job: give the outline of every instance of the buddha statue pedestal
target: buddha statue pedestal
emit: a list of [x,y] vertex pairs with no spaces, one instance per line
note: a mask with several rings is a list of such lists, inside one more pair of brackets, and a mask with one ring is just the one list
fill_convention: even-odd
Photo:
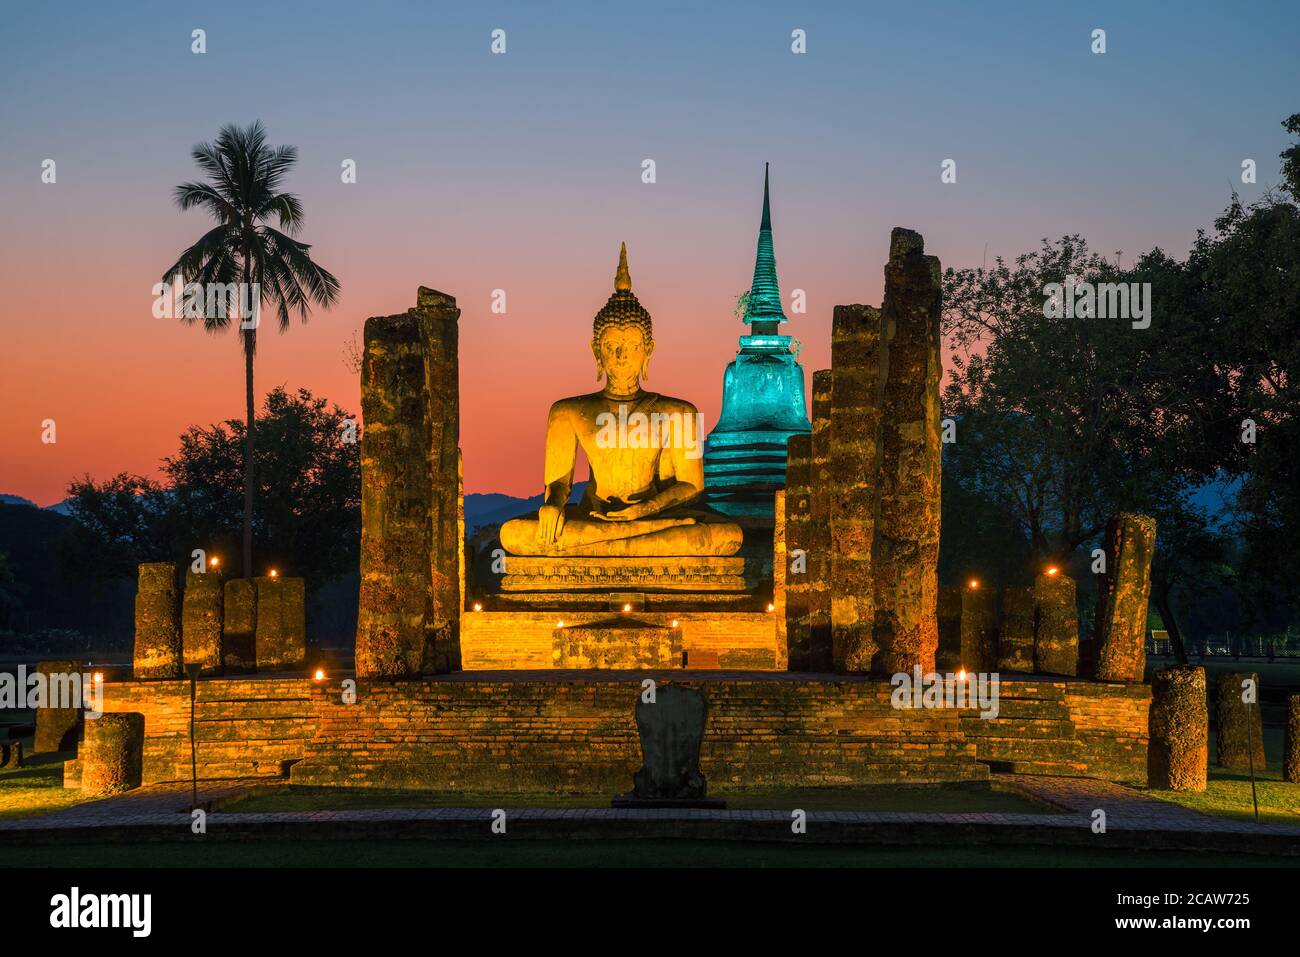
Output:
[[630,556],[590,557],[510,556],[506,559],[506,572],[501,581],[501,592],[514,598],[523,592],[543,595],[548,593],[615,594],[624,592],[673,594],[686,592],[690,593],[731,594],[746,592],[745,561],[742,557],[697,556],[634,557]]
[[562,669],[668,669],[685,667],[681,625],[661,624],[621,616],[555,628],[552,633],[552,657],[554,667]]

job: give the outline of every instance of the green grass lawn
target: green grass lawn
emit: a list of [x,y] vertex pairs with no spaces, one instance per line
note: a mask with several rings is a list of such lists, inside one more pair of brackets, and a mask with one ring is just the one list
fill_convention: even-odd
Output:
[[68,808],[88,800],[79,790],[64,790],[62,783],[63,760],[71,755],[47,754],[25,759],[28,765],[19,769],[0,770],[0,820],[30,817]]
[[1196,867],[1297,867],[1300,860],[1239,854],[1018,847],[890,847],[672,840],[517,840],[486,838],[479,840],[432,840],[418,839],[321,841],[275,840],[243,844],[200,840],[182,843],[0,847],[0,867],[276,867],[743,867],[747,868],[830,867],[904,868],[909,867],[1034,867],[1063,868]]
[[[945,813],[1050,813],[1054,810],[1020,795],[988,787],[910,787],[881,785],[848,789],[833,788],[774,791],[719,792],[712,796],[723,798],[731,809],[902,811]],[[238,798],[216,809],[225,812],[278,812],[380,808],[495,807],[608,808],[611,796],[528,795],[481,795],[381,789],[278,786]]]

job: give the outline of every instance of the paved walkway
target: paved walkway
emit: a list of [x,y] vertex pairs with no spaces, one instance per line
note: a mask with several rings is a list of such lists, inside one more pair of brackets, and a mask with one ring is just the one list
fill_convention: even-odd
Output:
[[[998,784],[1060,809],[1057,813],[937,813],[894,811],[807,811],[807,832],[798,840],[896,844],[987,843],[1057,844],[1249,851],[1300,856],[1300,825],[1258,824],[1212,817],[1116,784],[1081,778],[1005,774],[995,777]],[[509,834],[536,837],[682,837],[766,840],[792,839],[792,809],[756,810],[568,808],[506,808],[506,821]],[[206,835],[246,839],[277,834],[316,838],[396,835],[469,837],[490,834],[493,809],[481,808],[392,808],[243,813],[208,811]],[[190,784],[150,785],[132,792],[32,818],[0,822],[0,841],[92,841],[184,839],[190,837]],[[209,808],[239,796],[283,785],[260,778],[201,784],[199,805]],[[1106,811],[1106,833],[1096,835],[1092,829],[1094,809]]]

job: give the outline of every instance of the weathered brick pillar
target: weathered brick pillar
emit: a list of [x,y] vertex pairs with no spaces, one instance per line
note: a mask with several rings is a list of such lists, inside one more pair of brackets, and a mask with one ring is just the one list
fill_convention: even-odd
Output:
[[890,257],[885,269],[885,293],[881,311],[886,339],[886,375],[880,413],[879,509],[872,566],[875,582],[875,639],[884,673],[909,672],[918,665],[925,671],[933,670],[938,643],[937,607],[941,464],[939,391],[941,371],[941,269],[937,257],[924,255],[923,238],[914,231],[895,227],[891,235]]
[[1145,638],[1150,585],[1150,571],[1156,543],[1155,521],[1147,516],[1121,512],[1109,521],[1103,542],[1106,564],[1106,572],[1098,576],[1098,590],[1094,648],[1096,659],[1095,678],[1107,681],[1142,682],[1145,669]]
[[1079,659],[1078,640],[1078,623],[1076,603],[1076,587],[1073,579],[1059,571],[1055,574],[1042,573],[1036,578],[1033,590],[1035,606],[1034,655],[1034,671],[1038,673],[1071,676],[1077,676]]
[[1205,668],[1182,665],[1156,671],[1152,678],[1152,699],[1149,715],[1148,786],[1157,789],[1200,792],[1206,790],[1208,771],[1208,710]]
[[257,588],[255,579],[232,579],[224,583],[222,653],[224,670],[228,674],[250,673],[256,669],[256,626]]
[[830,581],[832,543],[829,491],[833,483],[831,464],[831,417],[833,377],[830,369],[814,371],[812,378],[812,413],[810,490],[809,569],[808,617],[809,623],[809,667],[813,672],[828,673],[834,669],[831,632],[831,592]]
[[213,567],[198,573],[191,568],[187,570],[182,605],[182,630],[183,660],[186,665],[196,663],[201,666],[201,675],[220,674],[223,670],[222,642],[224,617],[224,584],[221,572]]
[[81,791],[92,794],[113,794],[140,787],[142,780],[142,772],[145,719],[143,714],[132,712],[106,713],[85,722],[85,737],[79,755]]
[[431,485],[422,320],[411,314],[370,318],[365,324],[362,372],[362,410],[365,425],[361,445],[361,507],[360,584],[356,649],[356,673],[359,678],[416,676],[420,673],[425,641],[425,612],[429,600]]
[[[35,726],[34,753],[42,753],[75,751],[81,721],[82,709],[78,707],[44,707],[35,708]],[[52,690],[58,680],[53,676],[64,676],[61,680],[67,686],[71,676],[81,671],[76,661],[38,661],[36,672],[45,676],[44,683],[47,690],[46,704],[54,699]]]
[[1282,776],[1284,781],[1300,784],[1300,694],[1290,694],[1287,699],[1285,719]]
[[834,308],[832,327],[832,399],[828,498],[830,503],[831,537],[830,575],[832,649],[834,668],[842,672],[870,672],[878,651],[874,636],[875,600],[872,558],[878,506],[877,481],[880,456],[881,379],[884,363],[880,310],[864,305],[841,305]]
[[791,671],[808,671],[811,667],[809,604],[811,589],[813,551],[809,480],[811,464],[811,435],[795,434],[789,438],[787,446],[787,465],[785,489],[782,501],[784,512],[785,564],[785,620],[788,666]]
[[786,528],[786,489],[777,489],[774,493],[773,561],[773,591],[772,596],[773,612],[776,617],[778,648],[785,660],[786,668],[792,670],[789,659],[787,612],[787,577],[789,567]]
[[425,419],[429,437],[430,498],[429,502],[430,580],[425,627],[424,670],[439,673],[460,669],[459,628],[462,604],[460,587],[463,538],[460,528],[458,320],[460,312],[453,297],[425,287],[419,288],[415,313],[420,316],[425,340],[425,385],[428,407]]
[[[1259,703],[1259,676],[1255,673],[1225,673],[1217,676],[1215,683],[1215,703],[1217,763],[1220,767],[1236,770],[1250,770],[1253,754],[1253,769],[1258,772],[1266,768],[1266,761],[1262,736],[1262,721]],[[1242,700],[1247,696],[1251,699],[1249,704]]]
[[257,607],[256,616],[255,649],[257,671],[268,672],[300,670],[305,667],[306,657],[305,613],[305,583],[302,578],[288,577],[261,577],[256,580]]
[[137,593],[135,599],[135,626],[133,672],[136,680],[169,679],[179,678],[182,673],[182,639],[180,625],[180,611],[181,599],[175,567],[172,563],[146,563],[139,565]]
[[996,591],[980,586],[947,586],[940,588],[938,606],[939,645],[936,660],[939,671],[956,671],[964,669],[969,672],[990,673],[998,669]]
[[1035,621],[1033,588],[1025,587],[1008,587],[1001,590],[1000,600],[997,663],[998,671],[1030,673],[1034,670],[1034,633]]

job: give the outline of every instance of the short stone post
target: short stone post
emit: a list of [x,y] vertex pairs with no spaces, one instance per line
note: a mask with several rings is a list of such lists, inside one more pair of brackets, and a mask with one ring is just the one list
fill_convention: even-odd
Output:
[[197,573],[192,567],[187,570],[182,607],[182,639],[184,664],[200,664],[201,674],[207,675],[220,674],[223,669],[222,641],[224,614],[224,581],[219,569],[213,567]]
[[870,672],[878,651],[874,635],[875,615],[875,585],[872,568],[878,498],[883,361],[882,323],[880,310],[864,305],[841,305],[834,308],[832,324],[832,395],[828,500],[831,525],[830,575],[832,656],[836,672]]
[[22,742],[17,740],[0,741],[0,768],[7,769],[18,769],[24,766]]
[[1034,638],[1035,622],[1033,589],[1026,587],[1008,587],[1001,590],[1000,596],[998,650],[998,671],[1003,672],[1033,673],[1034,668]]
[[83,792],[108,795],[123,792],[140,786],[142,778],[145,719],[143,714],[131,712],[112,712],[86,721],[85,738],[79,755],[81,788]]
[[892,230],[881,314],[887,343],[884,348],[886,372],[880,409],[879,507],[872,564],[875,587],[875,642],[879,649],[879,666],[885,674],[933,669],[939,640],[937,615],[941,466],[940,420],[941,338],[941,271],[938,257],[924,255],[924,240],[918,232],[897,227]]
[[1300,783],[1300,694],[1292,694],[1288,696],[1285,718],[1282,774],[1283,780],[1292,783]]
[[785,489],[783,494],[785,550],[785,616],[789,669],[793,671],[808,671],[811,667],[809,600],[811,590],[812,532],[809,485],[811,438],[808,434],[794,434],[787,442],[787,467]]
[[223,626],[222,651],[224,671],[228,674],[245,674],[253,672],[256,666],[255,636],[256,632],[257,588],[256,579],[232,579],[224,583],[223,596]]
[[1156,671],[1152,678],[1152,699],[1149,715],[1148,786],[1156,789],[1200,792],[1206,790],[1208,775],[1208,710],[1205,668],[1197,666],[1182,665]]
[[306,660],[305,612],[305,586],[303,578],[277,577],[257,578],[257,604],[255,641],[256,667],[259,672],[293,671],[304,669]]
[[1259,676],[1254,673],[1225,673],[1217,676],[1215,684],[1216,749],[1218,766],[1226,769],[1247,771],[1253,768],[1257,773],[1267,767],[1262,736],[1262,721],[1259,703]]
[[180,624],[181,598],[174,564],[165,562],[140,564],[138,568],[138,583],[135,601],[134,676],[136,680],[175,679],[182,675],[182,638]]
[[1050,569],[1037,576],[1034,586],[1035,614],[1034,649],[1034,669],[1035,673],[1069,676],[1077,676],[1079,659],[1076,589],[1074,580],[1058,570],[1054,573]]
[[1095,632],[1096,678],[1100,680],[1136,683],[1144,680],[1145,662],[1145,639],[1150,586],[1150,571],[1156,545],[1156,529],[1154,520],[1146,516],[1122,512],[1110,520],[1104,537],[1105,573],[1098,576],[1098,592]]
[[35,709],[35,727],[34,753],[75,752],[81,723],[82,710],[79,706],[84,698],[75,702],[72,707],[49,707],[55,696],[56,684],[68,689],[75,683],[78,687],[85,676],[80,674],[81,670],[74,660],[38,662],[36,672],[44,676],[43,682],[46,689],[46,700],[41,707]]
[[945,586],[940,588],[938,610],[939,646],[936,663],[939,671],[987,673],[997,670],[997,622],[994,604],[996,592],[977,583],[968,583],[962,586]]

